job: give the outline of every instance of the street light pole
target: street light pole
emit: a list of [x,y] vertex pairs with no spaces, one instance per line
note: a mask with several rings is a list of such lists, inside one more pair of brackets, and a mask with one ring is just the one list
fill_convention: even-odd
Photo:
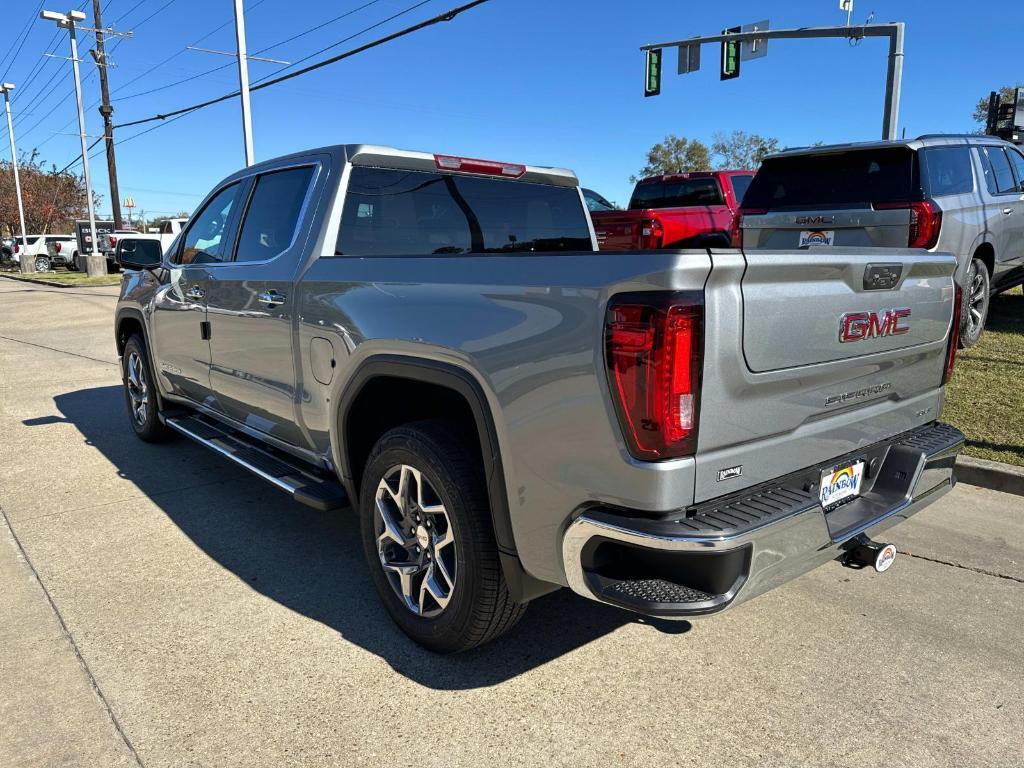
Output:
[[22,272],[35,272],[34,260],[28,259],[27,254],[27,243],[23,201],[19,174],[10,103],[10,93],[16,86],[11,83],[3,83],[0,88],[4,96],[6,118],[8,129],[16,194],[18,206],[22,243],[21,248],[20,267]]
[[234,9],[236,32],[237,54],[243,135],[246,167],[253,166],[254,158],[249,85],[244,18],[243,0],[234,0]]
[[89,163],[80,74],[76,30],[76,22],[83,21],[86,17],[83,12],[75,10],[70,11],[66,14],[43,10],[40,15],[43,19],[56,22],[58,26],[67,29],[69,33],[70,45],[76,94],[77,109],[82,152],[83,171],[86,188],[87,204],[90,227],[90,244],[91,252],[86,256],[88,276],[107,275],[105,256],[97,251],[98,234],[97,236]]

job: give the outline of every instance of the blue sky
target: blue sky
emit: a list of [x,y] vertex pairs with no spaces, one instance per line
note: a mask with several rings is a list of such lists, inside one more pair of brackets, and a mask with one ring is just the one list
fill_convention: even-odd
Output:
[[[778,138],[785,145],[872,139],[880,135],[887,41],[773,41],[767,58],[744,63],[739,79],[719,82],[716,47],[704,46],[702,71],[677,77],[674,52],[667,52],[662,96],[643,99],[641,44],[717,32],[725,27],[769,18],[772,28],[845,23],[836,0],[689,2],[678,0],[492,0],[460,17],[333,66],[252,94],[256,160],[326,144],[356,142],[572,168],[584,184],[621,203],[629,200],[629,176],[643,166],[646,150],[668,132],[709,141],[714,132],[741,129]],[[910,134],[974,129],[970,116],[975,101],[994,87],[1024,79],[1019,57],[1024,4],[910,0],[895,2],[857,0],[854,19],[907,22],[901,125]],[[225,57],[186,50],[135,82],[128,82],[232,19],[232,0],[105,0],[104,23],[136,32],[113,49],[110,75],[116,122],[138,119],[226,93],[238,86],[233,67],[178,85],[169,84],[231,61]],[[117,156],[122,197],[132,194],[138,206],[153,214],[192,209],[216,182],[243,164],[238,102],[231,99],[128,141],[147,126],[119,130]],[[54,49],[45,48],[57,32],[51,22],[36,21],[4,78],[21,86],[12,100],[19,151],[39,147],[42,157],[62,168],[78,155],[74,107],[68,61],[40,58],[47,49],[67,56],[66,33]],[[370,0],[248,0],[247,35],[250,53],[316,26]],[[341,20],[264,53],[293,62],[412,5],[416,0],[379,0]],[[459,0],[429,0],[425,5],[321,55],[325,57],[453,7]],[[35,13],[39,0],[5,0],[8,44]],[[110,212],[105,160],[99,153],[92,162],[93,183]],[[88,58],[82,63],[87,106],[100,98],[95,68]],[[200,42],[205,48],[234,49],[232,23]],[[95,108],[87,112],[87,133],[99,137],[103,124]],[[253,81],[274,71],[279,65],[252,62]],[[0,157],[10,156],[4,140]]]

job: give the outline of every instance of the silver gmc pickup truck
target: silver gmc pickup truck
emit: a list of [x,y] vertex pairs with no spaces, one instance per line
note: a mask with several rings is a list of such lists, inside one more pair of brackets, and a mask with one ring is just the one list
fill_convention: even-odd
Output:
[[403,631],[433,651],[458,652],[495,638],[515,624],[531,599],[564,585],[585,597],[651,616],[683,619],[717,613],[831,560],[885,570],[896,555],[894,546],[871,539],[949,491],[963,434],[938,421],[957,345],[949,340],[959,306],[953,255],[906,249],[599,252],[576,177],[566,170],[349,144],[314,150],[255,165],[218,183],[165,254],[148,250],[129,255],[116,312],[116,334],[131,428],[147,442],[181,432],[313,508],[357,510],[368,565],[383,604]]

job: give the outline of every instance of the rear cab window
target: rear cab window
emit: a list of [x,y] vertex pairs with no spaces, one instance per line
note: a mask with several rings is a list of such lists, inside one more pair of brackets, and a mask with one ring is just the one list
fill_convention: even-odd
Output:
[[630,209],[648,209],[724,205],[724,197],[718,180],[712,176],[686,179],[669,179],[637,183],[629,205]]
[[512,253],[592,251],[588,219],[577,188],[457,174],[355,166],[351,169],[336,248],[336,255],[371,257],[447,255],[478,253]]
[[926,196],[931,197],[970,193],[974,191],[974,177],[969,146],[936,146],[923,148],[919,153]]
[[753,180],[743,200],[744,206],[749,208],[802,210],[868,207],[872,204],[916,201],[923,198],[916,154],[906,146],[831,153],[786,156],[766,159]]

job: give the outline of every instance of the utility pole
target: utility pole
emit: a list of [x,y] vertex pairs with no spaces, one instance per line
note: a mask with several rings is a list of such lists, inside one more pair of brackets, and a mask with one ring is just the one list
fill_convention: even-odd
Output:
[[113,135],[112,107],[110,103],[108,80],[108,64],[105,51],[104,34],[101,16],[101,0],[93,0],[96,47],[92,54],[98,69],[101,93],[101,104],[99,111],[103,118],[104,126],[104,135],[114,229],[122,229],[122,221]]
[[80,11],[72,10],[66,14],[43,10],[40,15],[43,19],[56,22],[58,27],[67,29],[69,33],[70,46],[76,94],[78,121],[82,152],[83,171],[86,188],[87,203],[90,228],[90,243],[91,251],[86,257],[88,276],[106,276],[106,258],[97,251],[98,234],[97,236],[93,199],[83,105],[76,32],[76,22],[84,21],[86,15]]
[[10,104],[10,93],[16,86],[12,83],[3,83],[0,88],[4,95],[6,119],[8,128],[14,178],[21,230],[21,237],[22,243],[21,247],[20,268],[23,273],[36,271],[34,261],[27,258],[27,243],[23,201],[18,166]]
[[[234,0],[234,10],[236,33],[240,97],[245,159],[246,167],[254,165],[254,156],[251,117],[250,99],[244,18],[243,0]],[[99,0],[93,0],[95,4]]]

